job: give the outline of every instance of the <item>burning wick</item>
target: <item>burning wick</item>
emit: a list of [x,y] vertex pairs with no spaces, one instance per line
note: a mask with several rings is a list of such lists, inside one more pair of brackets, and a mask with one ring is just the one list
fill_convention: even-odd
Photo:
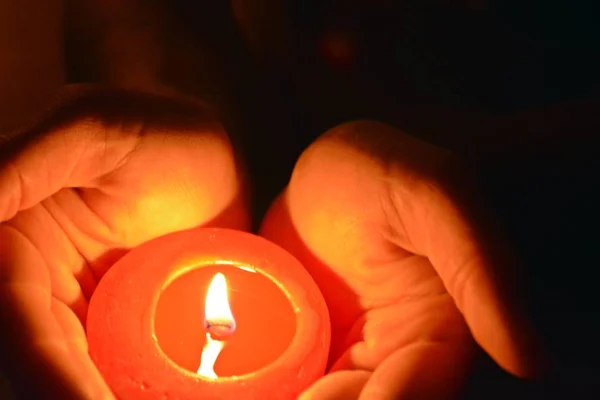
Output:
[[197,371],[197,374],[204,377],[212,379],[218,378],[218,376],[214,370],[214,365],[218,357],[224,346],[224,341],[216,340],[212,338],[210,333],[206,333],[207,342],[202,351],[200,365]]
[[226,279],[222,273],[216,273],[209,286],[206,297],[205,306],[205,326],[207,331],[206,336],[207,341],[202,351],[200,363],[197,373],[201,376],[212,379],[218,378],[218,376],[214,371],[214,365],[225,344],[223,340],[229,337],[235,332],[236,326],[229,304]]

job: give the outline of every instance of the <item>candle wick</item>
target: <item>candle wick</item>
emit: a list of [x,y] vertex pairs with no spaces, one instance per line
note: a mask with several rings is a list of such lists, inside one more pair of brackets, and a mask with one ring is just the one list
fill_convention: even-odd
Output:
[[218,340],[222,340],[227,338],[231,336],[235,332],[236,328],[235,322],[233,320],[215,321],[211,321],[206,320],[205,323],[205,327],[208,333],[214,338]]
[[196,374],[211,379],[217,379],[218,377],[214,370],[214,366],[218,357],[222,350],[224,346],[224,342],[220,340],[213,339],[210,333],[207,331],[206,336],[207,341],[202,351],[201,356],[200,364]]

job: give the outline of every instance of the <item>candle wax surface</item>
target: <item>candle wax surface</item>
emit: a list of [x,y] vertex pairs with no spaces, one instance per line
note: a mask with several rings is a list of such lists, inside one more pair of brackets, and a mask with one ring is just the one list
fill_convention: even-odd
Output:
[[229,302],[236,325],[236,331],[224,340],[225,345],[213,368],[219,377],[237,376],[254,372],[271,363],[282,355],[293,339],[296,329],[296,317],[291,304],[284,292],[267,276],[262,273],[228,265],[207,265],[195,268],[177,277],[164,288],[157,302],[154,319],[155,336],[159,346],[168,358],[180,366],[194,373],[197,371],[202,350],[206,342],[206,331],[204,315],[206,295],[210,282],[217,272],[223,273],[227,282]]
[[[129,252],[109,269],[98,284],[88,307],[86,330],[90,356],[115,395],[119,400],[200,400],[292,400],[324,374],[329,352],[331,330],[327,306],[318,287],[299,261],[283,249],[263,238],[249,233],[219,228],[196,228],[166,235],[142,244]],[[236,330],[225,338],[222,353],[216,360],[214,371],[222,376],[216,379],[197,374],[206,335],[204,304],[210,283],[218,271],[224,275],[232,314],[235,319]]]

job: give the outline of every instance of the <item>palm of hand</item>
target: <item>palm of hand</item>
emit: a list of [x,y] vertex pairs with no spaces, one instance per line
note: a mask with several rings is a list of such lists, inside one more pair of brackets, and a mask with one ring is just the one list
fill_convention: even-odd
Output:
[[[212,223],[245,229],[248,222],[241,205],[239,182],[231,148],[224,132],[194,104],[173,104],[172,100],[146,98],[124,94],[108,94],[109,99],[88,98],[88,103],[101,101],[104,108],[86,107],[86,101],[76,103],[65,111],[66,119],[54,131],[39,137],[34,147],[25,146],[0,177],[0,187],[19,189],[3,191],[11,194],[0,198],[0,214],[8,221],[0,226],[0,251],[3,257],[0,275],[4,283],[3,300],[16,307],[2,307],[9,315],[1,315],[15,331],[4,333],[16,337],[30,331],[22,339],[18,364],[31,371],[44,367],[49,381],[38,385],[44,388],[53,387],[66,398],[84,398],[108,396],[109,392],[87,354],[87,346],[83,328],[89,299],[98,281],[109,266],[129,248],[166,233]],[[148,107],[160,112],[148,118]],[[91,110],[103,110],[103,116],[90,114]],[[40,357],[51,366],[41,366]],[[121,104],[127,104],[128,109],[119,111]],[[23,359],[23,348],[30,358]]]
[[[495,288],[485,276],[491,271],[479,271],[481,256],[472,239],[472,228],[460,223],[460,210],[454,206],[444,185],[449,184],[454,168],[444,153],[401,135],[380,124],[360,122],[339,127],[327,134],[303,154],[286,191],[273,206],[263,225],[263,234],[287,248],[301,260],[320,286],[329,306],[332,322],[331,370],[328,375],[307,391],[306,398],[343,399],[446,398],[456,391],[470,364],[474,343],[461,311],[469,315],[497,309],[496,304],[502,301],[492,298]],[[526,373],[519,364],[519,340],[499,332],[489,350],[506,367],[518,373]],[[489,338],[488,326],[478,320],[469,324],[477,339]],[[480,292],[476,299],[468,298],[473,284]],[[507,327],[499,324],[493,328],[502,331]],[[484,301],[483,305],[473,305],[474,301]]]
[[[263,234],[287,248],[302,260],[324,292],[333,320],[332,372],[306,392],[320,399],[357,397],[382,398],[418,393],[419,398],[438,397],[457,384],[467,365],[473,347],[463,317],[476,339],[504,367],[517,374],[528,375],[530,366],[523,362],[527,343],[524,326],[491,277],[490,266],[471,229],[443,186],[446,163],[437,151],[378,124],[361,123],[345,125],[322,139],[301,158],[285,195],[274,204],[263,225]],[[165,233],[214,222],[222,226],[247,228],[248,223],[241,193],[241,185],[230,146],[222,129],[192,104],[123,93],[100,93],[72,102],[31,132],[30,143],[21,143],[0,176],[0,226],[0,280],[3,286],[0,319],[10,330],[2,331],[3,354],[13,358],[14,376],[46,378],[37,385],[17,381],[30,392],[37,389],[64,398],[111,397],[88,355],[82,325],[90,295],[106,268],[128,248]]]
[[[441,280],[427,259],[409,252],[392,244],[383,231],[352,222],[352,228],[312,226],[328,238],[309,238],[306,242],[314,245],[310,250],[295,237],[291,240],[288,232],[266,230],[266,235],[274,240],[278,239],[303,261],[321,288],[329,306],[332,323],[332,349],[330,355],[330,372],[313,387],[309,398],[332,399],[360,398],[395,399],[401,392],[404,398],[411,398],[409,390],[417,390],[415,381],[419,379],[418,398],[435,398],[443,393],[451,393],[459,383],[469,363],[473,345],[470,334],[452,299],[445,289]],[[317,259],[315,250],[319,243],[337,250],[323,252]],[[452,369],[436,368],[440,363],[452,363]],[[271,217],[283,221],[274,211]]]

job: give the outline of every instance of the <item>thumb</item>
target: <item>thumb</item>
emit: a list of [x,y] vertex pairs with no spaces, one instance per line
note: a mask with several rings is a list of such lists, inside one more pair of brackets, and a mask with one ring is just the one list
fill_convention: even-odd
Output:
[[188,131],[206,123],[206,109],[190,100],[117,89],[108,89],[84,85],[69,87],[58,96],[53,106],[40,118],[28,126],[0,141],[0,221],[5,221],[13,217],[19,211],[31,207],[64,187],[97,187],[99,179],[121,166],[136,149],[142,136],[157,132],[166,132],[176,130]]
[[[404,213],[403,226],[397,228],[407,233],[414,252],[426,256],[434,267],[465,319],[475,339],[498,364],[509,372],[520,377],[532,378],[543,374],[548,367],[548,359],[540,338],[533,326],[527,311],[523,280],[526,267],[513,247],[503,227],[490,210],[489,205],[477,189],[476,180],[472,173],[456,159],[440,156],[444,160],[424,179],[428,182],[407,202],[412,204],[413,213]],[[391,192],[404,193],[404,197],[393,195],[397,210],[405,209],[408,196],[401,182],[397,181]]]
[[517,285],[524,266],[512,248],[483,198],[477,193],[475,180],[469,170],[443,150],[420,141],[389,126],[371,121],[357,121],[339,126],[323,136],[315,149],[322,152],[321,157],[331,157],[335,154],[346,156],[359,154],[379,166],[380,175],[372,175],[369,179],[381,183],[387,223],[395,245],[411,252],[428,258],[464,317],[474,338],[500,366],[519,377],[533,377],[543,373],[547,365],[542,345],[525,312],[525,303]]

